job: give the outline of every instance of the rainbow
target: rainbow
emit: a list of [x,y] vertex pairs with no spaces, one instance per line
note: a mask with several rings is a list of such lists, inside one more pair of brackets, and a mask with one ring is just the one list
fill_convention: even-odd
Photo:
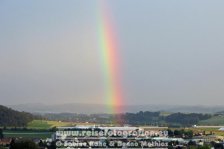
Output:
[[103,74],[104,78],[105,92],[105,103],[108,107],[108,112],[116,114],[117,113],[122,113],[123,98],[122,92],[121,81],[120,73],[121,71],[119,67],[121,65],[118,50],[119,45],[116,39],[117,39],[115,26],[113,23],[112,18],[110,15],[108,7],[106,7],[105,0],[101,0],[99,5],[100,5],[99,13],[98,32],[99,37],[98,38],[99,42],[98,43],[100,51]]

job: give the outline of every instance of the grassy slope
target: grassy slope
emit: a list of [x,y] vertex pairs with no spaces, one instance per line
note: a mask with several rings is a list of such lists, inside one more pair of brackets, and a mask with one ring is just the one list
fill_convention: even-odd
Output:
[[214,116],[209,119],[205,120],[199,122],[199,125],[224,125],[224,116]]
[[51,138],[51,134],[52,136],[53,132],[29,132],[23,131],[25,132],[10,131],[5,131],[7,132],[3,132],[4,136],[4,137],[9,138],[40,138],[44,139],[47,138]]

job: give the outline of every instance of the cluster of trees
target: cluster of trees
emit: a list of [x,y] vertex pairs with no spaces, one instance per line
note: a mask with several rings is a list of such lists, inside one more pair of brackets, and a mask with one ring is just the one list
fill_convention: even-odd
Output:
[[167,116],[164,116],[159,113],[161,112],[154,112],[144,111],[146,112],[141,111],[137,113],[128,113],[124,114],[122,119],[124,120],[124,123],[135,125],[148,125],[173,126],[191,126],[198,123],[201,120],[205,120],[211,118],[211,115],[207,114],[189,113],[191,114],[179,113],[174,113]]
[[4,130],[0,129],[0,139],[4,138],[3,131]]
[[191,130],[185,130],[183,129],[179,130],[177,129],[173,130],[169,129],[167,130],[168,132],[168,136],[171,137],[178,137],[182,138],[191,139],[193,136],[193,131]]
[[201,120],[205,120],[211,118],[211,115],[207,114],[189,113],[190,114],[180,113],[174,113],[167,116],[164,116],[159,113],[161,112],[148,112],[150,111],[143,112],[141,111],[137,113],[127,113],[124,115],[124,119],[126,123],[136,125],[134,124],[143,125],[145,124],[150,125],[157,124],[155,125],[176,126],[191,126],[198,123]]
[[138,125],[151,125],[155,124],[156,125],[163,120],[163,117],[160,116],[160,112],[154,112],[144,111],[146,112],[141,111],[137,113],[127,113],[123,115],[123,121],[124,119],[125,123],[129,124]]
[[179,124],[183,126],[190,126],[194,124],[196,124],[201,120],[205,120],[211,118],[211,115],[207,114],[189,113],[191,114],[177,113],[175,113],[170,115],[166,117],[165,116],[165,121],[170,124],[175,123]]
[[38,145],[33,142],[34,141],[28,140],[23,140],[17,141],[17,142],[13,139],[10,144],[10,145],[9,149],[39,149]]
[[107,114],[90,114],[92,115],[80,114],[65,113],[57,114],[45,114],[44,117],[49,120],[71,121],[81,122],[106,123],[113,123],[114,119],[118,120],[119,119],[122,121],[120,122],[124,124],[139,125],[150,125],[171,126],[190,126],[196,124],[201,120],[205,120],[210,118],[212,116],[208,114],[189,113],[191,114],[179,113],[174,113],[167,116],[161,115],[161,113],[160,112],[140,111],[141,112],[133,113],[126,113],[117,115]]
[[44,144],[40,139],[40,142],[37,144],[31,140],[27,139],[15,140],[13,139],[10,144],[9,147],[9,149],[44,149],[42,148],[46,149],[44,148],[51,149],[56,149],[56,145],[54,141],[50,144],[48,146],[45,142]]
[[30,122],[34,119],[36,118],[38,118],[29,113],[16,111],[1,105],[0,106],[0,126],[5,127],[24,127]]

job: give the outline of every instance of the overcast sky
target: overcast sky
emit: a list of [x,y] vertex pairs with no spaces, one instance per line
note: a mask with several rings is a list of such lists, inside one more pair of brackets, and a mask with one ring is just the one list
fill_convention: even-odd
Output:
[[[224,15],[224,0],[187,0],[183,1],[177,0],[162,1],[158,0],[111,0],[107,2],[116,27],[113,31],[117,34],[120,56],[122,81],[125,104],[161,104],[188,105],[217,105],[224,104]],[[100,55],[97,45],[99,36],[97,32],[99,17],[100,1],[94,0],[68,0],[64,1],[58,0],[40,0],[36,1],[24,0],[16,1],[0,0],[0,104],[36,103],[104,103],[103,94],[103,76],[100,61]]]

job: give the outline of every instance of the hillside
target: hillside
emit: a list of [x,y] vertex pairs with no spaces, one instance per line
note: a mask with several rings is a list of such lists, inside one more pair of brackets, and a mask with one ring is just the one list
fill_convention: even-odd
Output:
[[16,111],[10,108],[0,105],[0,126],[3,127],[23,127],[25,126],[34,119],[34,116],[33,115],[29,113]]
[[216,112],[216,114],[224,114],[224,111],[218,111],[220,112]]
[[199,125],[224,125],[224,116],[222,115],[217,115],[219,116],[214,116],[206,120],[203,120],[199,122]]

